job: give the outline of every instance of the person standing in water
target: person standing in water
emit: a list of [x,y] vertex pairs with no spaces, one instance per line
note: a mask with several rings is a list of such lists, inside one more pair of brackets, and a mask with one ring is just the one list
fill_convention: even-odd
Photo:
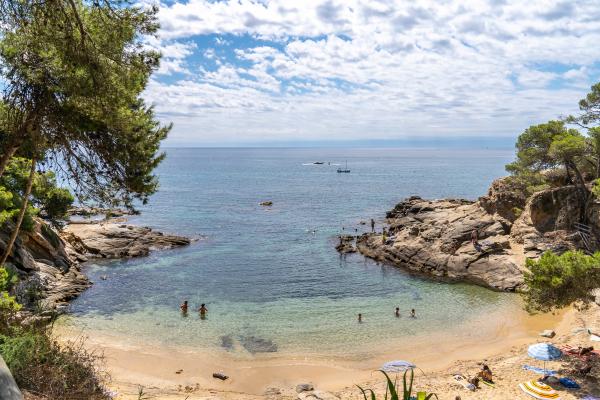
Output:
[[399,307],[396,307],[395,311],[395,315],[398,319],[400,316],[400,314]]
[[181,313],[185,316],[187,315],[188,309],[188,302],[186,299],[180,306]]
[[205,319],[206,318],[206,314],[208,311],[208,310],[203,302],[198,310],[201,319]]
[[410,317],[415,318],[416,318],[416,314],[415,309],[411,309]]
[[361,323],[362,323],[362,315],[360,312],[358,315],[358,322]]
[[374,219],[371,218],[371,232],[373,233],[375,229],[375,223]]
[[205,305],[206,304],[202,303],[199,309],[200,310],[198,310],[201,315],[205,315],[206,314],[208,310]]

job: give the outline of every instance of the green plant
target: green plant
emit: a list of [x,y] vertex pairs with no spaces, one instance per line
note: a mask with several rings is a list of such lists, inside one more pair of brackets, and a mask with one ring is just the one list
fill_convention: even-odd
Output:
[[0,266],[0,291],[10,291],[13,287],[18,281],[18,277],[16,273],[12,269]]
[[[384,400],[412,400],[416,398],[412,396],[413,390],[414,373],[412,369],[411,370],[405,371],[403,376],[402,397],[400,396],[396,382],[392,381],[386,372],[381,370],[380,372],[383,373],[386,378],[386,390]],[[357,387],[361,390],[364,400],[377,400],[375,393],[372,389],[364,389],[357,385]],[[438,396],[434,392],[429,394],[425,394],[424,400],[429,400],[435,397],[438,400]],[[407,376],[410,371],[410,379],[407,381]]]
[[9,367],[19,387],[33,393],[43,394],[45,399],[80,399],[103,400],[110,398],[104,389],[103,384],[105,377],[98,369],[97,365],[100,360],[99,356],[86,350],[81,340],[60,344],[53,340],[48,329],[37,330],[33,329],[16,328],[8,335],[0,335],[0,353]]
[[564,308],[574,303],[578,306],[585,306],[595,299],[591,292],[600,286],[600,251],[591,256],[579,251],[568,251],[560,255],[548,251],[543,254],[538,261],[529,259],[525,262],[528,270],[524,275],[524,279],[527,289],[523,294],[527,311],[533,312],[538,311],[547,312],[559,308]]

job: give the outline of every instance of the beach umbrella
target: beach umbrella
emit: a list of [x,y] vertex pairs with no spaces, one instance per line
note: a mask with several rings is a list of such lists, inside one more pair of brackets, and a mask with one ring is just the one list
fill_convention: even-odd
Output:
[[524,383],[519,384],[519,388],[524,392],[529,395],[537,399],[545,399],[560,400],[559,394],[551,387],[543,383],[536,380],[532,380]]
[[538,360],[544,361],[544,372],[546,372],[546,361],[551,361],[560,358],[562,354],[561,350],[554,346],[548,343],[538,343],[533,345],[529,346],[528,351],[529,356]]
[[381,369],[386,372],[395,373],[405,372],[405,371],[416,368],[416,365],[410,362],[403,360],[397,360],[395,361],[391,361],[384,364],[383,365]]

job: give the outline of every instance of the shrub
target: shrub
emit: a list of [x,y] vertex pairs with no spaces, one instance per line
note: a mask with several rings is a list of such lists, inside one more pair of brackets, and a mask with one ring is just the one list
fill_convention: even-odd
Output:
[[[386,390],[384,400],[410,400],[414,398],[412,394],[413,392],[413,387],[414,373],[412,369],[404,372],[403,378],[402,397],[400,397],[396,383],[392,381],[385,371],[381,371],[384,375],[386,379]],[[365,400],[377,400],[375,393],[372,389],[364,389],[357,385],[360,390]],[[420,392],[416,394],[424,400],[429,400],[434,397],[438,399],[437,393],[424,394],[424,392]],[[410,371],[410,379],[407,381],[407,376]],[[419,396],[423,394],[424,397]]]
[[547,251],[537,261],[529,259],[526,262],[527,271],[524,278],[527,289],[523,294],[526,308],[529,312],[541,311],[546,312],[554,309],[566,307],[574,303],[578,306],[585,306],[595,299],[591,290],[600,287],[600,251],[592,255],[587,255],[580,251],[568,251],[560,255]]
[[34,394],[41,395],[48,399],[64,400],[85,399],[98,400],[111,398],[104,392],[103,383],[106,377],[98,370],[97,365],[100,360],[99,356],[86,350],[81,340],[61,345],[51,339],[48,330],[17,330],[14,336],[0,336],[0,353],[5,360],[20,388]]

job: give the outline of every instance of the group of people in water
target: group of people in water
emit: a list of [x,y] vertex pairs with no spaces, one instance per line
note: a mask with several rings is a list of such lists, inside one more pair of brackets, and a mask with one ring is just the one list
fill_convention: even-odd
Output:
[[[187,316],[188,311],[189,307],[187,299],[180,305],[180,309],[183,316]],[[204,320],[208,311],[208,310],[204,303],[202,303],[198,310],[199,315]]]
[[[401,316],[399,307],[396,307],[395,310],[395,316],[396,318],[400,318]],[[416,313],[415,309],[411,309],[409,316],[412,318],[416,318]],[[359,313],[358,316],[358,322],[361,323],[363,322],[363,317],[362,313]]]

